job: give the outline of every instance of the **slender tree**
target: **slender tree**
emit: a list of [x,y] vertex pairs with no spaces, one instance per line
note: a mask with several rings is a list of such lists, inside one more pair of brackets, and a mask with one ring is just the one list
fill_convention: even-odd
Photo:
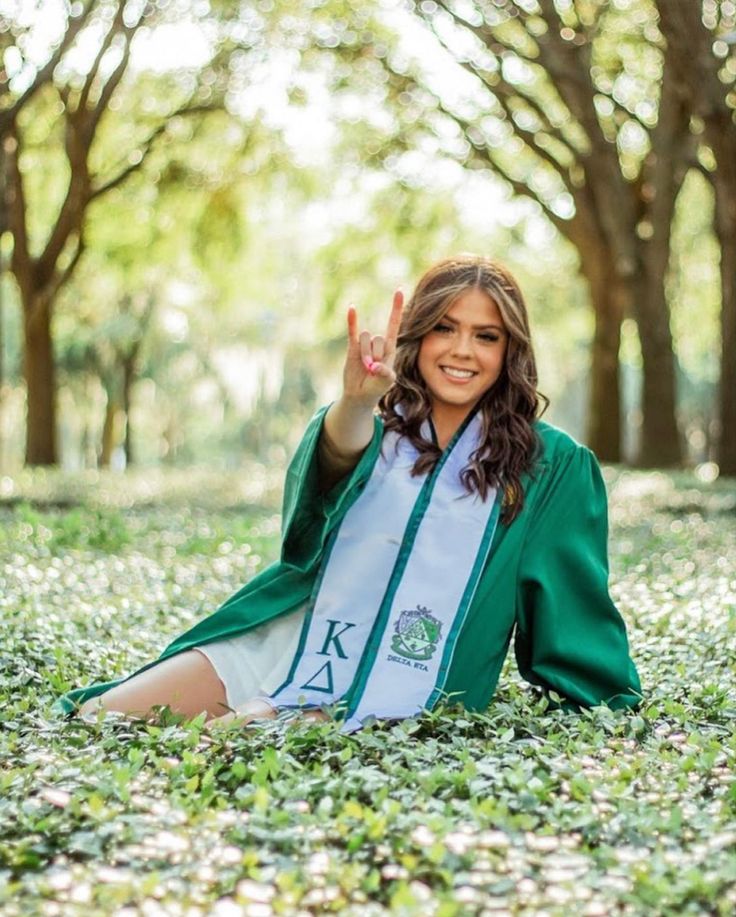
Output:
[[720,270],[722,293],[721,329],[721,359],[719,413],[720,425],[719,462],[722,474],[736,475],[736,102],[735,96],[736,72],[736,9],[733,5],[707,0],[702,4],[693,0],[658,0],[659,15],[678,89],[694,115],[693,126],[712,155],[712,168],[705,171],[713,185],[715,196],[715,231],[721,250]]
[[[10,214],[10,206],[16,192],[9,178],[9,171],[17,152],[17,139],[14,135],[16,122],[21,112],[31,101],[41,88],[51,80],[55,69],[66,52],[73,45],[78,33],[86,21],[91,8],[88,3],[81,5],[76,15],[70,15],[64,35],[43,66],[38,68],[32,79],[28,80],[22,90],[16,94],[10,88],[10,79],[6,65],[9,50],[15,49],[18,36],[5,16],[0,13],[0,242],[5,233],[14,229]],[[2,285],[6,267],[4,254],[0,251],[0,298],[3,294]],[[4,310],[0,300],[0,344]],[[1,399],[4,374],[0,369],[0,397]]]

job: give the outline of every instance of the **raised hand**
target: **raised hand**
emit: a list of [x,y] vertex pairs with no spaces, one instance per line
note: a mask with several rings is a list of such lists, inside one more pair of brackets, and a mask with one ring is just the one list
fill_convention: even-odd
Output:
[[397,341],[403,306],[403,293],[398,288],[394,293],[392,306],[385,335],[372,335],[367,329],[358,333],[358,320],[356,308],[351,305],[347,311],[348,345],[343,377],[344,395],[349,398],[377,402],[393,383],[396,377],[393,367],[395,358]]
[[343,395],[331,404],[325,415],[320,444],[320,482],[323,489],[328,490],[355,466],[374,435],[376,404],[395,380],[394,364],[404,296],[398,288],[394,294],[392,307],[385,334],[373,336],[367,331],[358,332],[358,320],[355,308],[350,306],[347,313],[348,341],[343,377]]

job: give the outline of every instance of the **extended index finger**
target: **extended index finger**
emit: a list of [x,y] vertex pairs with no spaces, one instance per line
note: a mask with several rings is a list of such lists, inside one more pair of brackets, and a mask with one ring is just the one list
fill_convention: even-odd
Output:
[[386,349],[392,351],[395,347],[398,336],[400,326],[404,300],[403,293],[399,288],[394,292],[392,307],[388,322],[385,338]]
[[347,310],[347,321],[348,341],[349,345],[357,349],[358,345],[358,327],[357,310],[351,303]]

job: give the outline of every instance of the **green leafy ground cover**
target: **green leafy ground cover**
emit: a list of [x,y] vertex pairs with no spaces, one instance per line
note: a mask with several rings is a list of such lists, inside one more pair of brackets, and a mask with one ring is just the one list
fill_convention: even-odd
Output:
[[356,914],[487,915],[730,914],[736,912],[736,483],[702,485],[690,476],[607,472],[611,501],[612,591],[626,618],[647,701],[637,713],[596,708],[580,716],[554,711],[518,678],[509,658],[494,702],[486,713],[472,715],[455,708],[344,738],[330,724],[287,727],[279,723],[211,738],[197,721],[185,725],[165,716],[157,726],[112,719],[95,725],[52,718],[48,707],[60,692],[80,684],[127,673],[155,656],[167,641],[209,611],[274,557],[278,547],[277,483],[261,468],[249,476],[88,477],[38,474],[0,482],[0,907],[3,915],[185,915]]

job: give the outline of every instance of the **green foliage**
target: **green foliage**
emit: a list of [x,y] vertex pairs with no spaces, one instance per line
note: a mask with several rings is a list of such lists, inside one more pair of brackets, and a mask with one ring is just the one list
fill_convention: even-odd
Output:
[[15,532],[11,526],[3,535],[7,540],[30,541],[51,551],[69,547],[89,548],[107,552],[119,551],[130,542],[131,537],[121,513],[109,510],[75,508],[59,515],[38,512],[28,503],[21,503],[16,510],[15,522],[17,527]]
[[375,724],[350,737],[341,736],[332,723],[269,724],[206,733],[201,717],[188,723],[164,710],[155,725],[108,717],[95,724],[49,718],[49,705],[59,693],[80,684],[124,675],[152,658],[174,636],[210,611],[277,554],[276,491],[260,493],[261,509],[244,499],[243,476],[102,476],[97,480],[39,473],[13,481],[15,502],[0,507],[0,564],[4,585],[0,598],[0,701],[3,706],[0,749],[0,910],[11,917],[40,912],[269,914],[308,913],[437,915],[447,917],[502,911],[517,914],[710,914],[726,917],[736,908],[736,745],[734,738],[736,651],[736,489],[731,481],[705,486],[689,477],[606,471],[611,507],[612,592],[627,621],[633,655],[642,677],[646,701],[638,712],[594,708],[577,715],[554,710],[507,665],[489,710],[473,714],[451,705],[396,724]]

